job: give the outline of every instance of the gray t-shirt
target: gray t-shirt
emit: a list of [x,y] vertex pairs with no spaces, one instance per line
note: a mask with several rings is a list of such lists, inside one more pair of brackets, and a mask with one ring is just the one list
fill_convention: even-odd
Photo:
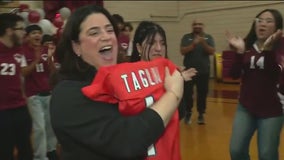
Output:
[[[201,44],[197,44],[193,50],[189,53],[185,54],[183,62],[183,64],[186,68],[190,68],[195,67],[199,74],[205,73],[209,73],[210,71],[210,64],[209,55],[205,50]],[[181,41],[181,47],[185,47],[193,43],[194,38],[194,34],[193,33],[189,33],[184,35]],[[214,40],[212,36],[208,34],[204,34],[204,37],[209,46],[215,47],[215,45]]]

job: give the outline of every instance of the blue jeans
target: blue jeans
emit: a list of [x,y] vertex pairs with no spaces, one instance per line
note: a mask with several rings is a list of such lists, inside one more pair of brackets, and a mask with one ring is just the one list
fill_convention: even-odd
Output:
[[50,100],[51,96],[43,96],[33,95],[35,96],[28,97],[28,107],[32,117],[33,127],[33,135],[32,139],[33,139],[34,160],[49,160],[46,156],[47,152],[51,151],[56,150],[57,140],[51,126],[50,117],[50,107],[49,109]]
[[279,158],[278,150],[280,141],[280,135],[282,127],[283,121],[283,116],[274,117],[268,118],[258,118],[252,115],[240,104],[238,104],[233,124],[233,128],[232,133],[230,145],[230,152],[231,160],[250,160],[249,151],[249,147],[251,139],[255,131],[257,130],[257,134],[258,154],[259,160],[278,160]]

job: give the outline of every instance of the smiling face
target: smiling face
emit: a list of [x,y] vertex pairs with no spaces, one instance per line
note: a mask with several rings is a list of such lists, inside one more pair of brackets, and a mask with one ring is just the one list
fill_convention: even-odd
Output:
[[161,57],[165,57],[166,55],[166,47],[164,38],[157,32],[153,37],[148,36],[143,42],[142,45],[137,44],[138,51],[140,52],[141,56],[141,60],[148,61],[150,61],[156,58]]
[[28,32],[27,39],[32,46],[39,46],[41,45],[42,35],[42,31],[38,30],[35,30],[31,31],[29,34]]
[[112,25],[105,15],[98,13],[93,13],[86,18],[83,22],[80,27],[81,31],[79,35],[79,42],[72,42],[73,49],[76,54],[81,57],[84,61],[93,66],[97,68],[104,66],[107,66],[116,64],[118,51],[118,47],[117,40],[114,29]]
[[262,13],[257,19],[256,17],[255,24],[255,30],[258,41],[262,41],[263,42],[271,35],[276,31],[275,19],[271,13],[267,11],[267,12]]

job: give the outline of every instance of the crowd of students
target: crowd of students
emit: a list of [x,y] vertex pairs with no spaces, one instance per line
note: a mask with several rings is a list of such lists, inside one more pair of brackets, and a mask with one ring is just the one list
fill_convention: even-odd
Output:
[[[76,9],[68,19],[60,39],[56,39],[51,35],[43,35],[42,29],[36,24],[25,26],[23,18],[15,14],[7,13],[0,14],[0,81],[1,88],[0,107],[0,159],[13,159],[15,146],[17,150],[18,160],[58,160],[57,145],[61,146],[60,158],[68,160],[89,159],[117,159],[180,160],[179,137],[179,108],[182,100],[192,97],[191,89],[185,88],[187,94],[183,94],[184,84],[198,83],[198,78],[203,72],[199,69],[200,65],[191,61],[192,57],[199,59],[215,52],[213,38],[202,31],[184,35],[181,41],[181,52],[185,57],[186,69],[179,67],[168,60],[166,32],[159,24],[149,21],[140,22],[132,39],[130,33],[133,29],[131,23],[126,23],[120,15],[116,14],[111,15],[103,6],[88,5]],[[230,149],[231,159],[249,159],[249,143],[254,132],[258,129],[259,141],[259,159],[270,159],[277,160],[279,156],[278,151],[283,120],[282,110],[279,95],[283,94],[283,40],[282,36],[283,22],[280,12],[273,9],[266,9],[258,14],[247,37],[243,39],[228,32],[226,35],[232,49],[236,51],[236,57],[232,72],[233,77],[242,77],[241,93],[233,127]],[[200,102],[198,124],[204,124],[204,117],[206,102],[207,87]],[[186,110],[185,123],[190,122],[192,104]],[[198,24],[197,30],[204,24],[194,19],[193,28]],[[193,103],[191,98],[184,103]],[[206,58],[206,70],[209,62]]]
[[42,35],[42,30],[39,25],[33,25],[25,26],[23,18],[15,14],[7,13],[2,13],[1,16],[0,38],[1,52],[0,64],[1,62],[1,73],[0,77],[2,94],[0,104],[1,123],[0,128],[1,128],[0,159],[13,159],[14,147],[18,149],[18,159],[24,160],[41,159],[57,160],[56,148],[57,146],[57,141],[50,124],[49,105],[52,89],[49,84],[49,77],[56,69],[54,54],[55,50],[55,42],[50,35]]

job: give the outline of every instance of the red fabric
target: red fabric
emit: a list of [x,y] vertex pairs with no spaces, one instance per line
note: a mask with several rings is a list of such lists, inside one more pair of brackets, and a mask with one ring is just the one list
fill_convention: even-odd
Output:
[[[119,103],[119,111],[124,115],[128,116],[137,114],[142,111],[160,98],[165,91],[164,87],[165,67],[168,66],[171,73],[177,68],[172,62],[164,58],[159,58],[149,62],[142,61],[133,63],[122,63],[117,65],[106,67],[101,67],[98,71],[92,84],[83,88],[82,89],[83,94],[92,99],[98,101],[103,101],[111,103]],[[147,160],[181,160],[180,156],[179,121],[178,111],[176,111],[165,130],[164,134],[160,138],[154,145],[154,149],[148,150],[148,155]]]

